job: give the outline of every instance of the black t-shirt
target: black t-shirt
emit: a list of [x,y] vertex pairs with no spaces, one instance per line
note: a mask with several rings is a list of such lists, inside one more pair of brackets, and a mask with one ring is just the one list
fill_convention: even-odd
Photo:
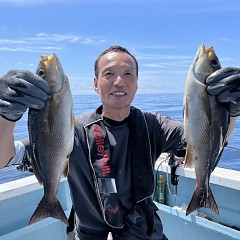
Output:
[[115,176],[117,191],[118,196],[121,206],[123,212],[127,213],[127,209],[128,210],[132,209],[133,205],[133,201],[130,194],[132,185],[131,182],[131,178],[130,161],[128,153],[127,155],[129,143],[128,142],[129,131],[128,126],[125,120],[121,122],[116,122],[108,119],[104,119],[104,120],[108,134],[109,140],[112,147],[111,152],[111,156],[113,169],[112,170]]

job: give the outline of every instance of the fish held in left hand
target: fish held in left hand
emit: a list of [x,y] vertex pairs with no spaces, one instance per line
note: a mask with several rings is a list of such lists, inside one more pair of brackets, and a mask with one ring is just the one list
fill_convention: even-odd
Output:
[[194,166],[196,175],[196,188],[191,200],[186,211],[186,215],[202,207],[208,208],[218,214],[219,214],[219,210],[209,185],[210,175],[216,166],[221,156],[226,143],[226,139],[229,122],[229,116],[227,108],[224,104],[219,103],[214,95],[209,95],[207,91],[206,78],[221,67],[219,60],[213,48],[214,47],[206,48],[203,44],[199,48],[193,63],[190,67],[188,74],[185,90],[184,99],[184,133],[187,144],[186,161],[186,165],[191,167]]
[[31,154],[32,159],[33,171],[39,182],[43,184],[44,190],[44,195],[38,206],[32,216],[29,223],[31,224],[48,217],[52,217],[60,220],[68,225],[68,220],[60,203],[57,196],[57,192],[61,176],[63,175],[67,175],[68,169],[68,158],[73,148],[74,136],[74,120],[72,94],[71,93],[68,80],[56,55],[56,54],[49,56],[42,56],[36,73],[48,83],[50,87],[50,95],[44,107],[41,110],[29,109],[28,122],[30,145],[32,150]]

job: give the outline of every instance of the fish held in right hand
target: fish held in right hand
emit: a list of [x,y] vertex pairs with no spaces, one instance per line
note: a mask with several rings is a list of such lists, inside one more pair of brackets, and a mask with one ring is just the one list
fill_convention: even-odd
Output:
[[206,48],[203,44],[199,48],[193,63],[190,67],[187,79],[184,97],[184,133],[187,144],[186,159],[186,166],[195,166],[196,180],[196,188],[191,200],[186,211],[186,215],[202,207],[208,208],[218,214],[219,212],[218,208],[209,184],[210,176],[217,164],[221,156],[225,146],[229,120],[228,110],[224,104],[218,102],[215,96],[208,94],[207,89],[206,80],[209,75],[221,68],[219,60],[213,48],[214,47]]

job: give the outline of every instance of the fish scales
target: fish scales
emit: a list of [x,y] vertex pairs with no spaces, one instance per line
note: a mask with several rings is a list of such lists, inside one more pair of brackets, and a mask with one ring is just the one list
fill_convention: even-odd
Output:
[[30,144],[32,148],[32,160],[33,170],[39,182],[43,184],[44,190],[44,195],[37,208],[31,218],[29,224],[31,224],[47,217],[52,217],[60,220],[67,224],[68,222],[61,205],[57,197],[57,192],[61,176],[67,173],[68,163],[68,158],[73,148],[74,134],[74,127],[73,102],[68,80],[64,73],[56,54],[49,56],[42,56],[36,73],[45,80],[50,85],[50,95],[43,109],[38,110],[30,109],[28,117],[28,124]]
[[227,108],[222,104],[218,103],[215,96],[208,94],[207,89],[206,80],[209,75],[215,71],[221,68],[219,60],[213,48],[214,47],[206,48],[203,44],[199,48],[193,63],[190,67],[187,78],[184,96],[184,133],[187,144],[186,159],[186,166],[195,168],[196,178],[196,188],[191,200],[186,211],[186,215],[202,207],[208,208],[218,214],[219,214],[219,210],[209,185],[210,176],[217,164],[221,156],[226,142],[226,138],[229,122],[229,118]]

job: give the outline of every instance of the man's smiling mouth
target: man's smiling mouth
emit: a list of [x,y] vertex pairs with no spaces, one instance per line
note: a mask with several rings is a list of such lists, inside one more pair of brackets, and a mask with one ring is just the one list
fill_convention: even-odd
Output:
[[119,96],[123,96],[127,94],[124,92],[117,91],[117,92],[110,93],[112,94],[110,95]]

